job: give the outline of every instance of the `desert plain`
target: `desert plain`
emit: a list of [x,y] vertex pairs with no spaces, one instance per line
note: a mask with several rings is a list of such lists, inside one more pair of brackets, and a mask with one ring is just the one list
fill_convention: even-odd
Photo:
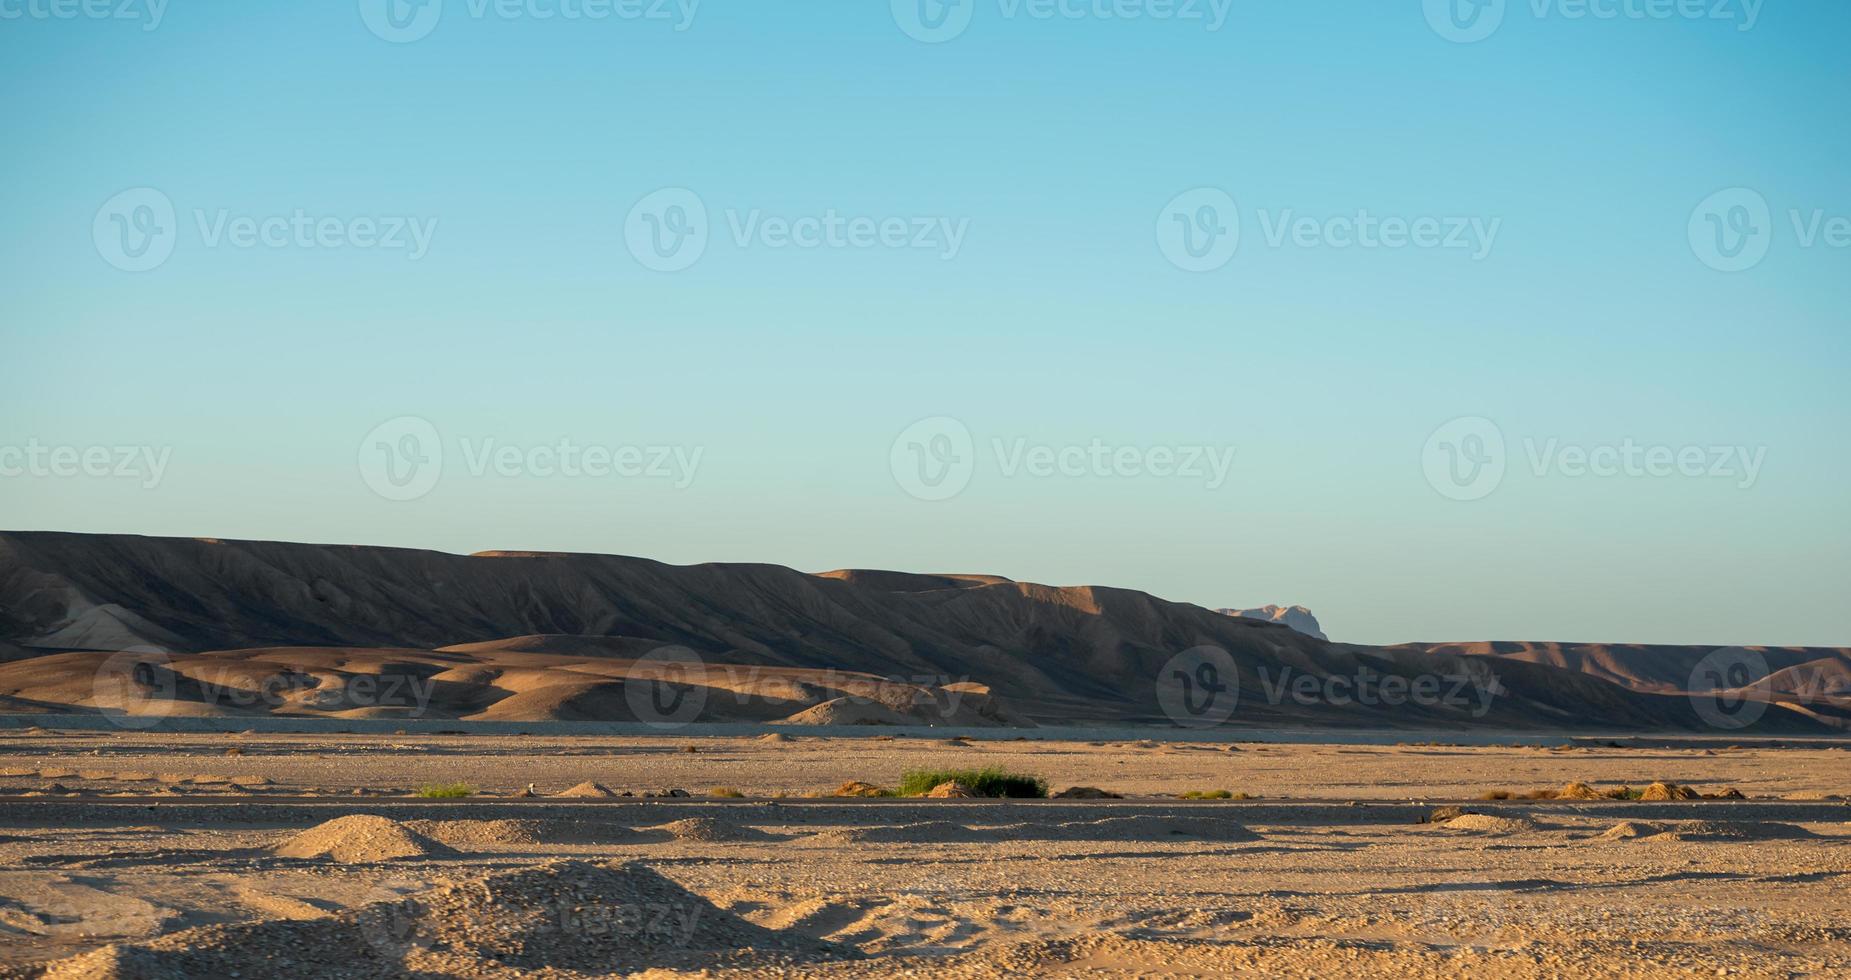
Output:
[[[1829,739],[1553,738],[1474,746],[1357,735],[1309,742],[1086,739],[767,731],[715,737],[550,735],[539,725],[533,735],[202,733],[17,729],[0,734],[0,976],[37,977],[1141,976],[1819,977],[1851,975],[1851,751]],[[1117,798],[931,799],[834,797],[844,783],[894,786],[906,770],[991,767],[1038,775],[1053,789],[1096,787]],[[1696,799],[1522,799],[1531,791],[1582,783],[1603,792],[1661,782]],[[425,799],[419,788],[458,784],[471,795]]]
[[679,566],[621,556],[493,551],[469,556],[375,547],[0,531],[0,978],[439,977],[767,976],[1826,977],[1851,975],[1851,649],[1486,641],[1362,646],[1253,617],[1106,586],[1049,586],[994,576],[722,564]]

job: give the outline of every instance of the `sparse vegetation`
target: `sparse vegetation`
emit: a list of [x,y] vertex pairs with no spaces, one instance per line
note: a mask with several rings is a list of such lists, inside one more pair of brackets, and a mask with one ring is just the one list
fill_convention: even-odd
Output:
[[980,796],[994,798],[1047,798],[1048,786],[1045,780],[1024,774],[1012,773],[995,767],[972,770],[910,770],[903,774],[898,790],[899,796],[923,796],[939,785],[950,782],[962,784]]
[[476,791],[474,787],[466,783],[460,782],[453,783],[439,783],[427,784],[418,788],[415,794],[418,798],[437,799],[463,798],[473,796]]
[[722,786],[712,788],[708,791],[708,795],[719,798],[742,798],[746,795],[737,788]]
[[1209,791],[1193,790],[1179,794],[1179,799],[1190,800],[1249,800],[1255,798],[1244,792],[1233,792],[1225,790],[1213,790]]

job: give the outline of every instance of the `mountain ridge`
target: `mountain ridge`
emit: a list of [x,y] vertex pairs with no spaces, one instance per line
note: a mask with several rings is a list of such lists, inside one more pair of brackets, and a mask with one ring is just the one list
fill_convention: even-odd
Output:
[[[1454,645],[1382,647],[1328,643],[1283,626],[1107,586],[1048,586],[995,576],[842,570],[813,574],[764,563],[676,565],[625,556],[506,551],[464,556],[418,549],[49,532],[0,532],[0,642],[30,653],[143,645],[211,668],[290,674],[275,649],[414,651],[375,659],[416,676],[454,670],[477,689],[456,694],[457,705],[495,704],[523,692],[493,685],[528,657],[575,688],[527,700],[566,704],[581,716],[621,700],[625,677],[614,667],[644,649],[684,649],[707,664],[806,672],[773,706],[806,709],[842,692],[832,675],[887,679],[919,693],[972,685],[994,700],[996,714],[1032,721],[1169,724],[1180,720],[1162,693],[1179,660],[1212,649],[1240,700],[1229,724],[1438,728],[1475,726],[1697,729],[1705,723],[1680,692],[1638,689],[1578,669]],[[1463,677],[1483,686],[1485,703],[1367,703],[1342,692],[1385,671],[1399,678]],[[82,689],[82,676],[30,677],[31,656],[0,665],[0,694],[28,702],[35,683],[64,697]],[[1829,730],[1839,725],[1835,703],[1822,715],[1773,704],[1759,723],[1770,730]],[[585,642],[615,637],[629,645],[586,661]],[[1286,679],[1313,694],[1281,693]],[[88,662],[78,658],[60,669],[79,672]],[[352,671],[324,682],[348,684]]]

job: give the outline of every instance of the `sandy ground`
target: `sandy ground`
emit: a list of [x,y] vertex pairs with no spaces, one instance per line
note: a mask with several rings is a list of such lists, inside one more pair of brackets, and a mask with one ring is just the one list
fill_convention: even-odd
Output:
[[[1851,752],[1836,747],[1578,746],[1569,749],[986,741],[962,746],[931,739],[646,739],[65,734],[35,732],[0,740],[0,976],[590,976],[643,972],[781,976],[1258,975],[1279,976],[1851,976],[1851,804]],[[1126,799],[1077,801],[847,800],[802,797],[852,779],[890,785],[908,768],[991,764],[1126,794]],[[1660,781],[1742,791],[1744,801],[1482,802],[1484,791]],[[478,793],[460,800],[409,799],[414,786],[462,781]],[[1223,789],[1251,794],[1253,801],[1180,802],[1174,793]],[[588,780],[631,797],[546,798]],[[1448,800],[1479,813],[1444,823],[1417,822]],[[713,787],[737,788],[747,799],[714,798]],[[645,798],[677,788],[689,798]],[[531,782],[542,797],[514,797]]]

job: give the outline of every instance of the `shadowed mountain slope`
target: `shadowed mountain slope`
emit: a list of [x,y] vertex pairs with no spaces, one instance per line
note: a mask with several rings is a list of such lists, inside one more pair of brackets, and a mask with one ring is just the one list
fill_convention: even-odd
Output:
[[[814,575],[763,563],[677,566],[619,556],[510,552],[462,555],[389,548],[33,532],[0,532],[0,641],[37,652],[150,648],[225,662],[254,659],[256,673],[283,671],[318,656],[305,648],[355,648],[403,675],[487,687],[441,689],[455,716],[599,718],[622,712],[626,666],[662,647],[684,647],[706,663],[761,668],[749,680],[729,679],[722,687],[752,686],[754,705],[740,720],[773,720],[849,694],[894,700],[816,671],[895,681],[908,691],[941,692],[974,681],[989,718],[1168,723],[1157,688],[1176,655],[1201,646],[1225,650],[1239,698],[1233,724],[1367,727],[1466,727],[1701,728],[1687,697],[1623,687],[1579,668],[1447,650],[1331,645],[1277,624],[1239,618],[1129,590],[1090,586],[1059,588],[981,576],[842,571]],[[1385,674],[1413,680],[1432,676],[1458,697],[1357,697],[1355,679]],[[43,699],[17,677],[36,662],[0,663],[0,697],[61,703],[84,678],[35,678],[57,698]],[[1835,722],[1776,707],[1760,723],[1767,729],[1815,730]],[[322,666],[330,690],[349,684],[340,670]],[[174,656],[175,670],[197,680],[190,657]]]

